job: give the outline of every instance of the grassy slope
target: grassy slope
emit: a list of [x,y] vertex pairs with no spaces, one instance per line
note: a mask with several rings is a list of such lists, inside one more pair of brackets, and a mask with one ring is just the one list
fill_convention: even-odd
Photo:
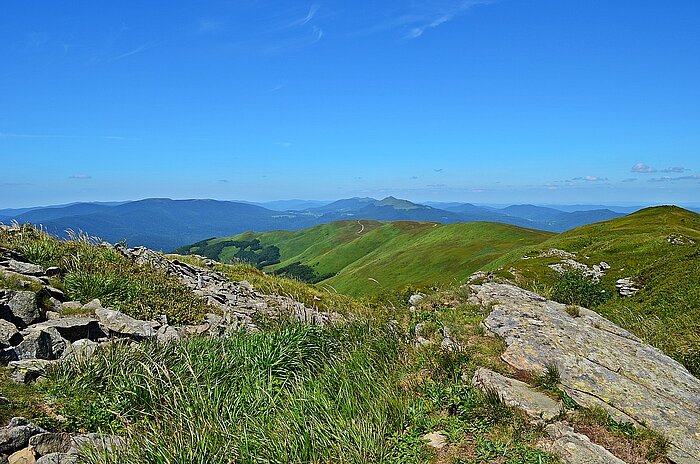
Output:
[[[258,333],[237,333],[228,338],[192,338],[179,343],[130,345],[110,344],[88,359],[59,364],[46,381],[32,387],[10,384],[0,375],[0,393],[10,400],[0,407],[0,421],[21,413],[51,430],[115,432],[130,439],[123,453],[86,456],[87,463],[199,462],[203,463],[245,462],[422,463],[453,463],[555,464],[554,457],[534,448],[543,432],[492,394],[482,393],[463,381],[480,365],[513,375],[499,358],[504,346],[500,339],[485,336],[480,324],[487,313],[467,303],[468,294],[463,287],[429,296],[413,312],[403,305],[376,312],[340,295],[328,295],[300,282],[264,274],[248,265],[221,265],[216,268],[233,279],[247,278],[261,290],[283,293],[315,302],[326,309],[341,309],[370,316],[338,327],[304,327],[284,321],[259,321],[264,330]],[[65,272],[94,272],[94,264],[105,264],[105,249],[84,241],[60,244],[41,234],[26,234],[22,240],[4,239],[3,244],[31,253],[35,262],[73,263]],[[629,445],[636,456],[653,449],[655,458],[638,462],[657,462],[664,449],[658,438],[628,427],[616,432],[617,425],[604,416],[597,421],[605,435]],[[436,454],[425,446],[422,435],[438,430],[444,431],[451,445]],[[450,352],[440,349],[442,327],[449,327],[453,337],[465,347],[461,352]],[[433,342],[425,347],[413,344],[417,323],[423,323],[422,334]],[[115,304],[128,308],[136,302],[127,293],[112,294]],[[144,268],[140,278],[163,281],[156,269]],[[137,292],[136,307],[150,305],[151,294]],[[132,284],[129,272],[113,274],[116,281]],[[568,404],[567,412],[575,423],[581,413]],[[181,317],[189,316],[187,308],[176,304],[171,310],[186,312]],[[548,393],[560,395],[551,385]]]
[[[227,239],[216,239],[209,242],[210,246],[222,240],[247,240],[258,238],[263,246],[272,245],[279,247],[282,260],[274,269],[296,262],[313,267],[319,275],[333,273],[338,275],[323,282],[339,292],[355,296],[375,294],[409,285],[417,286],[442,285],[458,282],[503,254],[522,247],[537,244],[553,235],[547,232],[525,229],[505,224],[487,223],[464,223],[443,225],[434,223],[401,221],[384,223],[376,221],[341,221],[300,231],[280,231],[261,233],[248,233]],[[237,247],[226,247],[218,257],[224,262],[236,253]],[[195,254],[202,250],[192,249]]]
[[[601,281],[606,290],[615,295],[615,280],[630,276],[645,287],[632,298],[614,297],[595,309],[600,313],[662,349],[686,364],[697,376],[700,371],[700,215],[677,207],[666,206],[645,209],[622,218],[581,227],[553,237],[530,250],[529,255],[534,256],[540,250],[555,248],[577,253],[579,261],[590,265],[605,261],[612,266]],[[522,260],[523,252],[517,251],[503,257],[490,264],[492,270],[502,267],[518,269],[514,276],[509,273],[506,277],[514,278],[520,283],[546,293],[556,279],[556,273],[546,266],[561,260],[556,257]],[[693,239],[697,244],[673,245],[666,240],[671,233]]]

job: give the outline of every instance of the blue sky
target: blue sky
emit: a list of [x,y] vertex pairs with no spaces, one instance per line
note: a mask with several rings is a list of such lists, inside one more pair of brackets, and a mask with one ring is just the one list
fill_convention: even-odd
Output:
[[651,1],[643,0],[553,0],[273,1],[269,0],[116,2],[27,0],[0,5],[0,207],[153,197],[265,200],[284,198],[332,199],[341,197],[394,195],[419,201],[436,200],[503,203],[700,203],[700,3],[696,0]]

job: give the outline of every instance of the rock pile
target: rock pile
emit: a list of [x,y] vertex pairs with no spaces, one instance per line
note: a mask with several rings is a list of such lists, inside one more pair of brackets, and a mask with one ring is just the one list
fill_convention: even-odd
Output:
[[[240,330],[256,330],[254,315],[274,317],[285,315],[304,323],[325,324],[338,321],[343,318],[335,313],[322,312],[283,296],[261,294],[246,282],[233,282],[214,270],[189,265],[177,260],[171,261],[159,254],[145,248],[129,249],[117,246],[117,250],[141,266],[152,266],[175,276],[196,294],[206,299],[212,309],[201,324],[188,326],[170,326],[164,316],[158,321],[138,320],[113,309],[103,307],[98,299],[86,304],[67,300],[63,292],[50,286],[48,278],[56,273],[57,269],[47,269],[31,263],[23,255],[0,247],[0,275],[6,280],[11,278],[16,289],[0,289],[0,361],[11,369],[11,379],[17,382],[29,383],[45,375],[46,369],[58,360],[73,356],[90,356],[99,344],[117,341],[136,342],[152,339],[164,342],[190,335],[206,334],[219,336]],[[79,317],[65,315],[65,312],[87,314]]]
[[[493,305],[493,310],[483,323],[487,332],[503,338],[507,347],[501,358],[515,370],[541,374],[549,366],[555,364],[560,374],[560,386],[574,401],[583,406],[602,406],[615,420],[643,425],[664,435],[670,440],[669,459],[678,464],[700,463],[700,380],[689,373],[682,365],[591,310],[580,308],[577,317],[567,313],[566,305],[547,300],[538,295],[511,285],[492,283],[471,286],[481,305]],[[557,439],[578,440],[565,431],[556,431]]]
[[66,433],[50,433],[21,417],[14,417],[7,426],[0,428],[0,463],[17,464],[71,464],[79,462],[80,453],[86,449],[97,450],[101,453],[114,453],[124,446],[123,439],[115,436],[99,434],[85,434],[73,435]]
[[616,288],[620,296],[627,297],[633,296],[640,290],[640,286],[634,281],[630,278],[621,278],[616,281]]
[[[124,255],[134,260],[138,265],[149,265],[162,270],[168,274],[176,277],[196,294],[206,299],[208,303],[223,314],[222,319],[209,315],[208,322],[212,328],[224,332],[241,328],[256,329],[252,316],[257,314],[273,317],[288,315],[301,322],[322,325],[339,321],[343,317],[336,313],[318,311],[288,297],[277,295],[265,295],[258,292],[246,281],[238,282],[231,281],[222,274],[211,269],[193,266],[176,259],[170,260],[160,254],[146,248],[141,247],[130,249],[118,245],[114,248]],[[212,260],[205,260],[206,265],[213,267],[216,263]]]
[[610,269],[610,265],[604,261],[589,267],[589,266],[570,258],[566,258],[559,263],[551,264],[547,266],[557,272],[557,273],[562,274],[568,270],[573,270],[581,272],[585,276],[589,277],[595,281],[599,281],[605,274],[606,271]]

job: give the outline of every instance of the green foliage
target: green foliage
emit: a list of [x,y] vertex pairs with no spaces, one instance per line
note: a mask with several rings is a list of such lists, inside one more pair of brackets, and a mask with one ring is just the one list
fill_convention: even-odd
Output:
[[567,270],[559,277],[554,285],[552,293],[552,298],[556,301],[570,305],[576,305],[593,308],[605,302],[609,297],[600,283],[587,276],[580,271],[576,270]]
[[[280,262],[280,251],[278,247],[273,245],[266,246],[262,246],[259,239],[245,240],[230,240],[208,239],[193,244],[178,248],[174,253],[183,254],[188,254],[193,253],[224,262],[244,262],[252,264],[261,269],[264,267],[273,265]],[[231,250],[236,251],[231,254]]]
[[286,277],[300,280],[307,283],[317,283],[333,276],[332,273],[320,276],[318,274],[313,267],[302,264],[299,261],[291,264],[274,271],[274,274]]
[[533,384],[546,390],[556,390],[561,380],[561,376],[557,363],[551,362],[545,365],[545,370],[541,373],[536,373],[532,376]]

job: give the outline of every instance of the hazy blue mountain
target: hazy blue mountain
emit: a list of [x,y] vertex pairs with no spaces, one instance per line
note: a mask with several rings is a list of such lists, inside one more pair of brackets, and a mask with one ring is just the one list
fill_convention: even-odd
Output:
[[339,213],[357,211],[369,205],[375,204],[379,201],[377,199],[365,197],[366,198],[353,197],[355,198],[344,199],[338,200],[328,204],[318,207],[308,208],[303,211],[317,215],[322,215],[328,213]]
[[597,210],[577,211],[567,213],[563,213],[559,216],[547,222],[546,225],[550,228],[546,229],[556,232],[561,232],[582,226],[588,224],[609,220],[624,216],[625,214],[615,212],[608,209],[601,209]]
[[78,216],[103,212],[110,210],[112,206],[98,204],[96,203],[78,203],[64,206],[54,206],[37,209],[33,209],[15,216],[15,219],[20,222],[30,222],[34,224],[43,224],[44,222],[70,216]]
[[515,205],[500,209],[484,207],[466,203],[449,205],[447,210],[392,197],[379,200],[372,198],[350,198],[297,211],[285,208],[294,204],[302,205],[309,204],[304,200],[293,200],[274,202],[273,206],[286,210],[277,211],[250,203],[212,200],[175,200],[154,198],[123,203],[80,203],[58,206],[12,210],[7,214],[0,214],[0,221],[8,223],[13,219],[42,225],[49,231],[60,236],[66,236],[66,230],[82,231],[111,242],[126,240],[130,245],[141,245],[168,251],[183,245],[212,237],[229,236],[248,231],[296,230],[340,220],[359,219],[386,221],[420,221],[446,223],[469,222],[500,222],[529,228],[560,232],[590,223],[616,218],[623,214],[606,209],[566,212],[551,208],[529,205]]
[[524,204],[522,205],[513,205],[500,209],[499,211],[507,215],[528,219],[534,221],[545,221],[554,219],[564,213],[564,211],[557,209],[545,207],[537,206],[529,204]]
[[265,202],[250,202],[253,204],[275,211],[300,211],[311,208],[316,208],[324,206],[330,203],[329,201],[309,200],[292,199],[290,200],[281,200]]
[[592,211],[597,210],[608,210],[625,215],[630,214],[644,208],[645,208],[651,205],[638,206],[640,205],[626,206],[600,205],[589,205],[585,204],[565,205],[547,204],[542,206],[560,210],[566,212]]
[[[264,231],[279,229],[296,229],[308,227],[315,224],[312,218],[297,214],[283,214],[254,205],[232,202],[209,200],[189,200],[147,199],[109,207],[83,214],[75,214],[42,221],[45,228],[49,231],[60,236],[65,236],[66,229],[81,230],[111,242],[125,240],[131,245],[143,245],[151,248],[169,251],[179,246],[209,237],[231,235],[251,230]],[[33,212],[35,217],[39,217],[42,213],[38,210]],[[55,214],[53,208],[46,214]]]

